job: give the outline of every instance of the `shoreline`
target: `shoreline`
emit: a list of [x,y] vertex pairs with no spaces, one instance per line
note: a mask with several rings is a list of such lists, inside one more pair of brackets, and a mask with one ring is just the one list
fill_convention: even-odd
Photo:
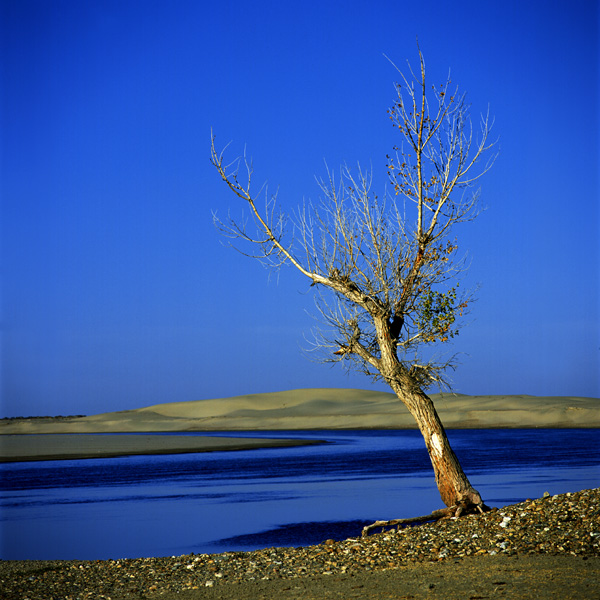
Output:
[[192,600],[249,600],[272,597],[307,600],[336,597],[347,598],[491,598],[537,599],[589,598],[600,597],[600,488],[530,500],[490,511],[484,514],[444,520],[411,528],[337,541],[329,540],[314,546],[164,557],[90,561],[70,560],[32,561],[0,561],[0,579],[5,600],[46,600],[49,589],[56,597],[109,597],[122,600],[145,598]]
[[[43,461],[92,459],[97,458],[112,458],[128,456],[182,454],[307,446],[330,443],[324,439],[306,439],[279,437],[248,437],[236,435],[243,433],[253,433],[247,430],[208,430],[210,431],[153,432],[45,433],[0,434],[0,464]],[[335,428],[334,431],[367,431],[371,430],[392,431],[406,431],[415,429],[386,427],[356,427],[354,428]],[[564,428],[549,427],[482,427],[477,429],[590,429],[578,427]],[[319,429],[271,430],[272,434],[309,431],[316,433],[330,431],[332,429],[318,428]],[[195,433],[208,435],[177,435],[177,433],[186,434]],[[230,434],[226,436],[212,435],[216,433]],[[455,428],[447,427],[448,432]]]
[[[0,420],[0,462],[7,462],[109,457],[130,455],[169,454],[306,445],[319,440],[306,440],[235,437],[235,433],[268,432],[283,432],[342,430],[417,430],[417,425],[405,406],[391,393],[354,389],[300,389],[290,391],[248,395],[222,399],[176,402],[89,416],[11,418]],[[579,429],[600,428],[600,398],[515,396],[469,396],[458,394],[432,394],[432,399],[445,429]],[[229,437],[187,436],[175,434],[227,432]],[[118,433],[122,436],[100,436]]]
[[326,442],[322,440],[306,440],[282,438],[255,438],[204,436],[186,436],[149,434],[116,434],[75,434],[17,434],[0,436],[0,463],[107,458],[138,455],[182,454],[221,451],[229,451],[287,447],[321,444]]

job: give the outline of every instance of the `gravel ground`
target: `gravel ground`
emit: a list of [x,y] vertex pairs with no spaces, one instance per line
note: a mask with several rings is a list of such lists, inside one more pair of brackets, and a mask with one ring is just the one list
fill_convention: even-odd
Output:
[[367,538],[356,537],[340,542],[329,540],[317,546],[294,548],[276,548],[247,552],[101,561],[0,561],[0,596],[7,600],[52,600],[160,598],[171,599],[222,598],[349,598],[496,598],[600,598],[600,492],[600,488],[532,500],[498,509],[482,515],[451,519],[406,529],[375,534]]

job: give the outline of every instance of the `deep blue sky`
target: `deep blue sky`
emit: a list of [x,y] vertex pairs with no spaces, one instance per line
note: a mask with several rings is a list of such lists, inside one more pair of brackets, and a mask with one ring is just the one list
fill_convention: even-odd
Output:
[[381,190],[385,183],[385,156],[398,141],[385,112],[393,100],[396,74],[384,53],[400,65],[416,58],[416,35],[426,59],[430,81],[442,82],[451,67],[453,81],[468,93],[475,119],[490,106],[502,152],[493,169],[482,181],[484,214],[458,231],[460,243],[473,259],[467,282],[481,284],[469,325],[457,339],[453,350],[465,353],[454,377],[456,391],[469,394],[599,395],[598,9],[596,0],[549,1],[393,2],[101,1],[4,0],[2,7],[2,403],[1,415],[88,414],[170,402],[308,387],[374,387],[368,379],[308,361],[302,351],[311,325],[312,298],[306,281],[290,269],[271,277],[260,265],[224,246],[212,223],[211,211],[238,214],[240,208],[208,161],[211,126],[222,144],[232,141],[232,157],[247,146],[256,166],[256,181],[280,187],[281,206],[290,209],[319,193],[313,177],[324,173],[323,161],[372,164]]

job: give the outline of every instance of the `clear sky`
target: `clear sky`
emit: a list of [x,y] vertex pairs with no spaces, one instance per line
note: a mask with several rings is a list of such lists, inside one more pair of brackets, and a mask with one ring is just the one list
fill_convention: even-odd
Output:
[[464,353],[453,379],[459,393],[599,396],[598,3],[594,0],[420,1],[269,2],[263,1],[3,0],[1,11],[2,263],[1,416],[99,413],[155,404],[306,387],[386,388],[365,378],[309,361],[301,350],[312,325],[309,283],[289,268],[277,277],[225,245],[212,224],[212,212],[240,214],[240,208],[209,162],[210,128],[222,145],[230,141],[232,157],[246,145],[256,167],[255,181],[278,187],[282,207],[292,211],[303,199],[319,196],[314,176],[324,174],[324,163],[372,164],[379,189],[385,185],[385,156],[398,140],[385,112],[393,102],[396,74],[384,54],[400,65],[416,58],[416,35],[426,59],[430,81],[442,82],[451,68],[452,80],[467,92],[475,119],[490,106],[502,154],[482,183],[484,214],[458,231],[459,241],[472,260],[468,283],[480,285],[469,325],[456,340],[453,350]]

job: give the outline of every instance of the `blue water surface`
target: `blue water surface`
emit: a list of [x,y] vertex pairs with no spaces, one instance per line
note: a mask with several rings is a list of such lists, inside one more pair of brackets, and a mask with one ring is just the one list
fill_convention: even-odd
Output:
[[[418,431],[318,431],[236,432],[233,436],[294,438],[327,440],[323,445],[206,453],[0,464],[0,530],[2,559],[99,559],[233,551],[285,545],[303,545],[359,535],[362,526],[375,520],[423,515],[442,506],[422,437]],[[447,435],[469,479],[490,506],[500,506],[544,495],[576,491],[600,485],[600,431],[592,429],[450,430]]]

